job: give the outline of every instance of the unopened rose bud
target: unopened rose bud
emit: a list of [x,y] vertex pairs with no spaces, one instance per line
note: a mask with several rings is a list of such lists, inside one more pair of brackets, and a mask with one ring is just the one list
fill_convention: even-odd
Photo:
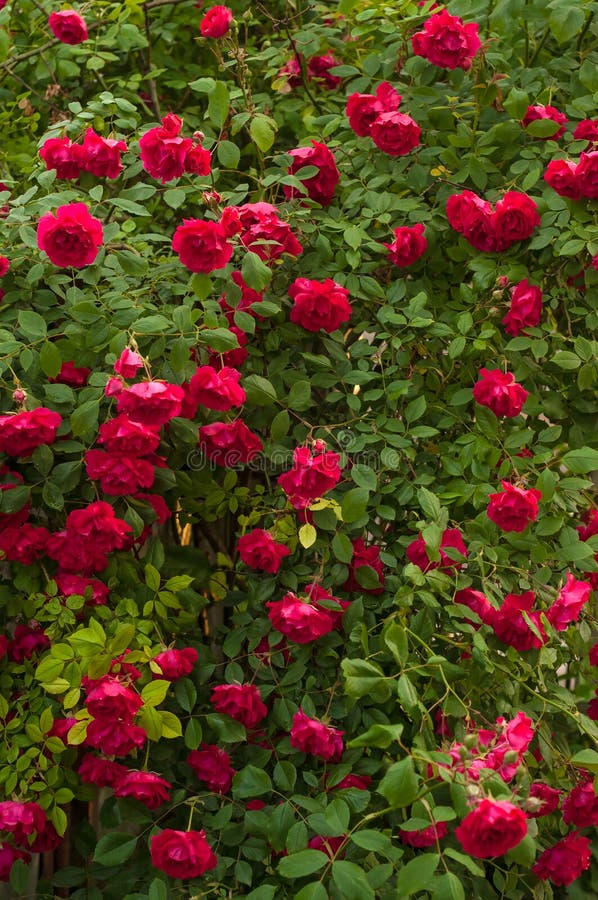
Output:
[[509,765],[518,761],[519,759],[519,753],[515,750],[510,750],[505,753],[504,759],[504,763]]
[[507,276],[500,276],[497,280],[497,285],[502,288],[506,288],[508,286],[509,280]]
[[222,200],[221,196],[218,192],[214,191],[210,191],[206,192],[203,192],[202,197],[204,203],[209,206],[217,206]]
[[198,130],[193,133],[193,138],[200,143],[202,143],[205,137],[205,135],[202,131]]
[[464,739],[464,746],[471,750],[477,746],[478,742],[478,736],[475,734],[467,734]]
[[117,396],[122,392],[123,388],[123,384],[120,379],[115,377],[111,377],[106,384],[104,389],[104,393],[106,397],[110,397]]
[[315,452],[324,452],[326,449],[326,443],[323,439],[318,439],[313,442],[313,448]]
[[545,801],[539,797],[529,797],[522,803],[522,809],[527,813],[535,813],[544,806]]
[[22,404],[27,400],[27,395],[25,391],[20,388],[16,388],[12,395],[13,401],[18,404]]

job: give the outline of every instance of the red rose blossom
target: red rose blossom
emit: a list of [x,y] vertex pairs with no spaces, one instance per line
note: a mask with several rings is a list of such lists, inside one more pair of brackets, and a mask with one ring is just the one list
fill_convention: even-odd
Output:
[[330,334],[350,319],[352,308],[348,299],[349,291],[328,277],[322,282],[300,277],[295,280],[287,290],[294,304],[290,314],[291,321],[312,332],[318,332],[321,328]]
[[576,169],[576,178],[582,197],[590,199],[598,199],[598,150],[593,150],[589,152],[583,152],[580,156],[579,162]]
[[594,827],[598,825],[598,797],[591,777],[574,788],[562,802],[563,821],[568,824],[572,824],[580,828],[589,827]]
[[542,782],[534,782],[530,785],[529,798],[535,802],[532,809],[526,809],[526,813],[529,818],[536,818],[551,814],[559,805],[562,791],[551,787]]
[[193,145],[187,152],[185,159],[185,172],[202,176],[206,176],[210,174],[211,168],[211,153],[205,148],[200,145]]
[[467,556],[467,549],[459,529],[453,528],[444,530],[440,545],[440,561],[430,561],[424,539],[421,535],[408,546],[406,553],[408,560],[426,572],[438,568],[442,570],[460,569],[464,563],[455,560],[443,552],[443,548],[452,548],[463,556]]
[[40,218],[37,230],[37,241],[39,249],[45,252],[52,263],[59,267],[83,268],[93,263],[103,242],[103,228],[100,220],[92,217],[84,203],[70,203],[57,208],[56,213],[48,212]]
[[355,773],[351,773],[329,789],[336,790],[347,789],[368,790],[372,780],[371,776],[361,775]]
[[[342,585],[342,589],[348,592],[361,592],[373,595],[378,595],[384,592],[385,577],[383,564],[380,558],[380,548],[375,545],[366,546],[362,537],[352,540],[353,554],[349,566],[349,576],[346,582]],[[359,572],[364,566],[372,568],[378,577],[381,586],[367,588],[360,585],[357,577]]]
[[529,284],[528,280],[524,279],[511,289],[511,302],[509,310],[502,320],[506,333],[516,337],[527,327],[534,327],[539,324],[542,312],[542,291],[537,287]]
[[503,480],[501,482],[503,490],[497,493],[490,494],[487,510],[488,517],[504,531],[520,533],[524,531],[530,523],[536,521],[538,513],[538,505],[542,496],[541,492],[535,489],[523,489]]
[[233,17],[232,10],[223,5],[217,5],[207,10],[203,16],[200,23],[200,32],[203,37],[212,38],[220,38],[224,36],[229,32]]
[[391,263],[396,266],[402,268],[410,266],[420,258],[425,252],[427,248],[427,242],[424,236],[425,226],[422,224],[417,224],[413,226],[405,226],[397,227],[394,231],[395,238],[391,244],[383,243],[388,250],[388,255]]
[[388,82],[382,82],[376,89],[375,95],[354,93],[349,96],[346,107],[346,113],[351,128],[359,136],[369,136],[373,123],[379,115],[385,112],[396,112],[399,108],[402,97]]
[[29,457],[38,446],[53,444],[56,439],[56,433],[62,422],[61,416],[57,413],[44,407],[39,407],[31,411],[24,411],[11,415],[0,415],[0,451],[14,457]]
[[172,248],[177,254],[183,264],[191,271],[197,273],[208,273],[225,267],[233,254],[233,246],[227,242],[225,231],[222,226],[215,222],[196,219],[186,219],[175,231],[172,241]]
[[162,381],[149,381],[135,384],[122,390],[118,395],[117,404],[118,413],[124,413],[133,421],[138,422],[152,428],[159,427],[180,414],[184,393],[183,389],[179,386]]
[[289,592],[279,601],[271,601],[266,603],[269,618],[274,628],[294,643],[305,644],[312,642],[335,629],[335,621],[333,616],[329,614],[327,610],[298,597],[293,592]]
[[55,576],[56,583],[60,593],[67,598],[74,595],[83,596],[90,595],[91,599],[87,602],[93,605],[105,605],[107,601],[109,593],[109,587],[98,579],[90,579],[71,574],[64,573],[60,573]]
[[46,823],[46,816],[42,808],[35,802],[6,801],[0,802],[0,831],[11,835],[14,842],[18,845],[28,846],[28,837],[34,833],[42,831]]
[[573,138],[576,140],[586,140],[594,143],[598,142],[598,120],[586,119],[588,120],[583,120],[578,123],[573,133]]
[[175,681],[182,677],[188,676],[193,670],[198,660],[198,653],[194,648],[189,647],[182,649],[173,648],[162,651],[154,657],[152,662],[160,668],[160,677],[170,681]]
[[552,881],[556,885],[567,886],[580,877],[583,871],[590,867],[592,855],[590,839],[573,832],[542,853],[531,870],[539,879]]
[[104,718],[125,719],[132,718],[139,710],[143,704],[140,696],[134,691],[124,685],[116,678],[107,675],[100,679],[98,683],[89,691],[86,702],[87,709],[94,718]]
[[453,194],[448,198],[446,207],[447,219],[452,228],[464,236],[471,246],[483,252],[495,252],[497,244],[494,225],[494,214],[491,204],[469,190],[465,190],[460,194]]
[[403,829],[399,829],[399,839],[403,843],[416,848],[425,848],[433,846],[448,833],[448,827],[446,822],[439,822],[422,829],[408,831]]
[[192,139],[180,137],[180,132],[182,128],[182,120],[172,112],[161,119],[161,125],[150,129],[142,135],[139,141],[140,159],[145,170],[151,176],[164,184],[181,176],[185,172],[187,155],[193,145]]
[[540,138],[546,140],[556,140],[562,136],[565,132],[565,126],[568,122],[567,117],[553,106],[549,105],[531,105],[528,109],[522,121],[522,126],[527,127],[532,121],[543,120],[549,120],[561,126],[554,134]]
[[308,62],[307,69],[309,79],[317,80],[323,82],[326,87],[333,89],[338,87],[342,82],[342,78],[331,74],[330,69],[343,64],[331,54],[313,56]]
[[227,715],[249,728],[253,728],[267,716],[268,710],[262,701],[259,689],[253,684],[224,684],[214,687],[210,699],[216,711]]
[[537,205],[534,200],[523,193],[509,190],[496,205],[493,219],[497,251],[507,250],[514,243],[528,239],[540,222]]
[[546,612],[546,617],[557,631],[565,631],[570,623],[577,620],[582,608],[588,601],[592,588],[589,582],[577,580],[571,573],[567,573],[566,583],[561,590],[556,600]]
[[470,23],[465,25],[459,17],[450,15],[446,9],[433,15],[425,22],[423,30],[414,34],[411,39],[414,53],[424,58],[432,64],[443,68],[468,70],[481,45],[478,35],[478,23]]
[[242,228],[240,237],[243,245],[249,250],[256,253],[262,260],[268,261],[276,259],[286,253],[296,257],[303,252],[303,248],[291,230],[288,224],[280,219],[275,206],[265,202],[258,202],[245,204],[237,208]]
[[253,529],[252,531],[244,535],[239,539],[237,548],[241,559],[244,563],[252,568],[264,571],[270,574],[275,574],[279,569],[283,558],[290,555],[290,549],[283,544],[276,542],[268,532],[262,529]]
[[99,429],[98,442],[104,445],[108,452],[129,457],[136,457],[151,454],[157,449],[160,443],[159,433],[150,426],[131,419],[125,414],[119,414],[114,418],[102,424]]
[[241,374],[238,370],[225,366],[218,370],[211,366],[199,366],[185,388],[185,398],[183,412],[187,418],[193,418],[199,406],[212,410],[227,411],[235,407],[240,407],[246,402],[246,394],[244,390],[239,384]]
[[[325,144],[312,140],[312,148],[304,147],[290,150],[289,154],[292,158],[292,163],[287,173],[293,175],[301,172],[302,167],[313,166],[319,170],[316,174],[302,181],[303,185],[307,191],[307,196],[324,207],[329,206],[333,199],[335,189],[340,179],[340,176],[333,153]],[[296,189],[288,185],[283,185],[283,191],[286,198],[302,197]]]
[[8,656],[11,661],[18,663],[22,663],[25,659],[29,659],[36,653],[42,652],[50,647],[51,643],[49,638],[37,623],[31,623],[29,624],[20,624],[15,627],[14,633],[8,648]]
[[473,386],[473,396],[476,402],[489,408],[498,417],[512,418],[520,414],[523,406],[528,396],[528,392],[516,381],[513,374],[496,369],[490,370],[483,367],[480,371],[480,380]]
[[91,373],[91,369],[86,367],[79,367],[75,366],[73,360],[62,363],[57,376],[47,379],[51,383],[56,383],[65,384],[74,387],[80,387],[85,386]]
[[78,153],[78,147],[66,137],[46,139],[39,151],[39,155],[44,162],[47,170],[55,170],[57,179],[73,180],[79,177],[81,169]]
[[[490,603],[487,598],[482,592],[470,588],[466,588],[456,592],[454,598],[454,602],[466,606],[478,616],[482,623],[487,624],[491,624],[494,620],[495,609]],[[480,626],[476,623],[471,623],[478,627]]]
[[11,844],[0,842],[0,882],[8,882],[13,864],[18,860],[21,860],[27,864],[31,863],[31,858],[30,854],[23,850],[15,848]]
[[179,831],[171,829],[166,829],[160,833],[151,837],[150,846],[151,862],[154,867],[177,879],[184,879],[197,878],[214,868],[217,864],[217,857],[212,851],[206,839],[205,831]]
[[[509,645],[520,651],[526,651],[533,648],[539,648],[548,641],[540,618],[540,612],[532,609],[535,599],[534,592],[528,591],[520,595],[507,594],[499,610],[494,608],[487,621],[493,628],[497,637],[504,643]],[[523,616],[524,611],[526,616],[534,625],[534,630],[532,630]]]
[[211,462],[224,467],[230,468],[251,462],[264,449],[261,439],[248,428],[242,420],[238,419],[232,422],[218,422],[199,427],[199,448]]
[[115,454],[107,453],[101,450],[88,450],[84,455],[87,477],[93,481],[98,481],[102,492],[110,496],[117,496],[134,494],[141,488],[150,488],[154,482],[154,465],[147,460],[137,457],[128,458],[123,456],[119,453]]
[[300,709],[294,716],[290,736],[290,743],[293,748],[304,753],[309,753],[326,761],[338,761],[342,755],[344,749],[343,736],[344,732],[325,724],[319,720],[310,718]]
[[171,786],[169,782],[159,776],[149,772],[132,770],[127,770],[115,780],[112,786],[115,798],[132,798],[139,801],[152,811],[170,800],[170,794]]
[[78,149],[77,156],[82,170],[86,171],[98,177],[117,178],[123,170],[121,156],[127,149],[126,142],[103,137],[95,133],[92,128],[88,128],[85,133],[82,145]]
[[548,165],[543,179],[561,196],[567,197],[577,200],[581,198],[582,194],[581,186],[577,176],[577,164],[569,160],[551,160]]
[[313,454],[308,447],[297,447],[293,454],[293,466],[289,471],[279,476],[278,483],[288,496],[291,503],[296,509],[304,509],[337,485],[341,477],[340,460],[340,455],[329,451]]
[[64,43],[71,45],[77,45],[88,39],[88,33],[85,21],[79,13],[72,9],[67,9],[50,13],[48,20],[48,25],[55,38]]
[[509,802],[484,799],[473,811],[468,814],[454,832],[466,853],[475,858],[483,859],[501,856],[519,844],[527,834],[527,820],[523,811]]
[[202,743],[200,749],[191,751],[187,757],[186,762],[193,770],[198,780],[205,782],[211,791],[222,794],[230,789],[235,772],[231,765],[231,759],[227,752],[216,745]]
[[392,156],[404,156],[419,145],[421,130],[417,123],[408,115],[396,111],[380,113],[373,122],[370,129],[370,136],[377,147],[384,152]]
[[88,724],[85,744],[113,756],[127,756],[135,750],[143,747],[147,739],[147,733],[143,728],[127,721],[111,719],[94,719]]
[[134,378],[139,370],[144,367],[143,358],[136,352],[126,347],[121,353],[118,359],[114,365],[114,371],[119,375],[126,379]]

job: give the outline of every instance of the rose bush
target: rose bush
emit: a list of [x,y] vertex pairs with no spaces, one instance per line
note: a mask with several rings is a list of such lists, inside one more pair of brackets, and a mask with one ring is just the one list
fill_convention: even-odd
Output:
[[383,3],[378,0],[215,5],[157,0],[56,10],[30,0],[9,0],[0,10],[3,147],[0,163],[0,730],[0,877],[21,895],[79,900],[166,900],[177,897],[325,900],[593,897],[598,894],[596,823],[598,504],[596,293],[598,289],[597,4],[519,0]]

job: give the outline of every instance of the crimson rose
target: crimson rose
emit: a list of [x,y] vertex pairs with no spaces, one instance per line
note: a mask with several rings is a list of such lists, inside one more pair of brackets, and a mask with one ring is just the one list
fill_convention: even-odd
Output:
[[470,23],[465,25],[459,17],[450,15],[447,10],[443,10],[427,20],[422,31],[414,34],[411,39],[414,53],[424,58],[434,65],[445,68],[453,69],[460,68],[467,71],[471,66],[473,58],[481,47],[481,43],[478,36],[478,23]]
[[[307,193],[308,197],[324,206],[331,205],[335,189],[340,179],[334,155],[325,144],[312,140],[312,148],[304,147],[291,150],[288,154],[294,159],[287,172],[293,175],[300,172],[303,167],[313,166],[319,170],[316,174],[302,181]],[[303,196],[296,189],[288,185],[283,185],[284,197],[291,198]]]
[[291,321],[312,332],[317,332],[322,328],[329,334],[336,330],[343,323],[348,321],[351,315],[352,307],[348,300],[349,291],[328,277],[322,282],[301,277],[294,280],[288,290],[289,295],[294,302],[290,315]]
[[495,801],[486,798],[471,812],[464,819],[454,832],[466,853],[473,857],[483,859],[501,856],[519,844],[527,834],[527,818],[521,809],[506,801]]
[[72,203],[58,207],[55,214],[48,212],[41,217],[38,224],[37,235],[38,248],[45,252],[52,263],[59,267],[81,268],[93,264],[103,240],[103,229],[101,221],[91,216],[85,204],[81,203]]
[[181,879],[197,878],[217,866],[217,858],[207,842],[204,830],[183,832],[171,829],[166,829],[159,834],[151,836],[150,849],[152,865],[174,878]]
[[489,370],[483,367],[480,371],[480,380],[473,386],[473,395],[476,402],[489,408],[496,416],[510,418],[519,415],[527,397],[528,393],[515,379],[512,373],[502,371],[498,369]]
[[312,754],[327,761],[338,761],[342,755],[344,749],[343,736],[344,732],[327,725],[319,720],[310,718],[300,709],[293,717],[293,722],[290,734],[290,742],[292,747],[302,752]]
[[64,10],[53,12],[49,15],[48,22],[48,26],[56,38],[60,41],[73,46],[79,44],[88,39],[88,33],[85,21],[78,12],[72,9]]
[[233,19],[233,13],[229,8],[223,5],[217,5],[207,10],[200,22],[200,31],[203,37],[216,38],[220,38],[224,36],[229,32],[231,23]]
[[503,491],[489,495],[489,502],[486,515],[504,531],[522,533],[531,522],[536,521],[538,513],[538,504],[542,496],[540,491],[533,489],[523,489],[503,480],[501,482]]

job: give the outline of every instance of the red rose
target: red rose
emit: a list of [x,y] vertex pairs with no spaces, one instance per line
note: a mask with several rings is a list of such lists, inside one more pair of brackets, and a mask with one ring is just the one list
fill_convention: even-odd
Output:
[[84,457],[87,475],[92,481],[99,480],[102,492],[111,496],[129,495],[135,493],[141,488],[149,488],[153,485],[155,476],[153,463],[138,457],[124,457],[119,453],[115,454],[107,453],[101,450],[88,450]]
[[562,136],[565,132],[565,126],[568,122],[567,117],[553,106],[547,105],[536,105],[534,106],[529,106],[527,111],[522,121],[522,126],[527,127],[531,122],[543,119],[552,121],[562,126],[554,133],[541,139],[548,140],[556,140]]
[[199,405],[211,410],[227,411],[234,407],[240,407],[246,402],[246,394],[239,384],[241,373],[234,368],[224,367],[218,370],[211,366],[200,366],[185,387],[185,399],[182,412],[188,418],[194,418]]
[[124,685],[116,677],[104,676],[89,692],[86,702],[87,709],[94,718],[131,719],[143,705],[141,698],[137,693]]
[[66,530],[68,535],[73,537],[78,536],[108,552],[116,549],[120,549],[127,545],[131,532],[131,527],[124,521],[116,517],[113,508],[107,503],[103,501],[96,501],[85,508],[72,511],[67,517],[66,524]]
[[333,790],[348,789],[368,790],[372,780],[370,776],[351,773],[344,778],[332,787]]
[[[491,624],[494,620],[494,615],[496,611],[482,592],[474,590],[470,588],[466,588],[456,592],[454,596],[454,602],[466,606],[478,616],[482,623],[487,624]],[[473,623],[475,627],[479,627],[478,623]]]
[[327,451],[313,455],[308,447],[297,447],[293,454],[293,466],[289,471],[279,476],[278,483],[288,496],[291,503],[296,509],[304,509],[337,485],[341,476],[341,470],[339,465],[340,455],[335,453]]
[[32,852],[37,853],[44,853],[57,849],[63,841],[63,837],[59,836],[54,827],[50,821],[46,821],[44,827],[37,835],[33,842],[29,845]]
[[578,123],[573,133],[573,138],[576,140],[587,140],[591,142],[598,142],[598,120],[594,120],[588,119],[589,120],[584,120]]
[[56,438],[56,432],[62,422],[61,416],[57,413],[44,407],[39,407],[31,411],[24,411],[11,415],[0,416],[0,451],[14,457],[29,457],[38,446],[53,444]]
[[288,592],[281,601],[267,602],[268,614],[274,628],[295,643],[306,644],[311,642],[334,630],[335,626],[334,618],[324,609],[306,600],[301,599],[291,592]]
[[81,387],[86,385],[88,378],[91,373],[91,369],[84,367],[76,367],[73,361],[67,361],[62,363],[59,373],[55,378],[48,378],[49,382],[65,384],[74,387]]
[[551,787],[542,782],[533,782],[530,786],[528,799],[534,800],[532,809],[526,809],[526,815],[530,818],[536,818],[550,814],[558,808],[562,791]]
[[227,715],[249,728],[253,728],[268,715],[268,709],[262,701],[259,689],[253,684],[224,684],[214,687],[210,699],[216,711]]
[[528,280],[524,279],[511,289],[511,304],[508,312],[502,320],[506,333],[515,336],[520,334],[525,327],[534,327],[539,324],[542,312],[542,291],[537,287],[529,284]]
[[272,574],[278,572],[283,558],[290,555],[290,549],[283,544],[276,542],[268,532],[262,529],[255,529],[239,539],[237,547],[241,560],[250,567]]
[[[526,651],[533,648],[540,648],[548,640],[541,622],[539,611],[532,611],[532,607],[535,601],[535,594],[529,590],[521,595],[508,594],[500,608],[494,610],[489,616],[486,623],[492,626],[497,637],[503,642],[520,651]],[[524,611],[527,617],[533,624],[536,631],[532,630],[523,616]],[[539,632],[539,638],[535,632]]]
[[205,782],[211,791],[222,794],[230,789],[235,772],[231,765],[231,759],[227,752],[217,746],[203,743],[200,749],[191,751],[187,757],[186,762],[193,770],[198,780]]
[[389,251],[388,255],[392,264],[401,268],[410,266],[420,258],[425,252],[427,248],[427,242],[424,236],[425,226],[421,223],[414,226],[402,226],[394,229],[395,240],[390,244],[384,243],[384,245]]
[[448,199],[446,209],[448,221],[452,228],[464,236],[471,246],[483,252],[494,252],[497,247],[494,214],[491,204],[467,189],[460,194],[451,195]]
[[548,165],[543,179],[561,196],[577,200],[581,198],[582,194],[581,186],[577,176],[578,165],[569,160],[551,160]]
[[591,584],[585,581],[576,580],[572,574],[568,572],[566,583],[561,590],[557,599],[546,612],[546,617],[557,631],[565,631],[570,623],[577,620],[582,608],[588,601],[592,588]]
[[136,352],[126,347],[122,352],[119,358],[114,365],[114,371],[118,374],[127,379],[134,378],[138,370],[144,366],[143,358]]
[[71,45],[77,45],[88,39],[88,33],[85,21],[77,12],[71,9],[67,9],[56,12],[52,12],[49,16],[48,21],[48,25],[54,36],[61,42]]
[[396,112],[386,112],[379,114],[372,124],[370,131],[370,135],[375,145],[384,152],[392,156],[403,156],[419,145],[421,130],[415,121],[407,114]]
[[565,823],[574,825],[580,828],[598,826],[598,798],[591,777],[573,789],[563,801],[562,806],[563,819]]
[[163,871],[168,875],[177,879],[187,879],[199,877],[217,865],[217,858],[207,842],[204,830],[183,832],[171,829],[167,829],[158,834],[151,837],[150,845],[151,861],[153,866]]
[[217,5],[207,10],[200,22],[200,32],[203,37],[214,38],[220,38],[224,36],[229,32],[233,17],[232,10],[223,5]]
[[[362,592],[374,595],[378,595],[383,593],[385,580],[383,564],[380,559],[380,548],[375,545],[366,546],[363,538],[358,538],[352,541],[353,549],[353,553],[349,567],[349,576],[346,582],[342,585],[342,589],[349,592]],[[362,587],[357,579],[358,570],[365,566],[373,568],[377,575],[381,586],[366,588]]]
[[459,569],[464,565],[443,552],[443,548],[452,548],[463,556],[467,556],[467,549],[459,529],[454,528],[444,530],[440,545],[440,561],[429,561],[428,553],[424,539],[421,535],[408,546],[406,553],[408,560],[426,572],[438,568],[442,570]]
[[123,382],[118,378],[110,377],[104,388],[104,393],[106,397],[111,397],[118,396],[122,391],[124,387]]
[[592,646],[589,652],[589,663],[591,666],[598,667],[598,642]]
[[23,850],[17,849],[9,844],[0,842],[0,882],[8,882],[13,864],[19,859],[28,864],[32,861],[30,854]]
[[538,504],[542,496],[540,491],[533,489],[523,489],[503,480],[501,483],[504,491],[489,495],[489,503],[487,509],[487,516],[504,531],[522,533],[530,523],[536,521],[538,513]]
[[61,594],[67,598],[74,595],[83,596],[90,595],[91,599],[87,602],[92,605],[105,605],[107,601],[109,593],[109,587],[98,579],[90,579],[71,574],[64,573],[60,573],[54,577],[58,588]]
[[301,255],[303,248],[291,231],[290,226],[278,217],[276,207],[266,202],[244,204],[237,209],[242,227],[241,242],[249,250],[256,253],[263,260],[270,261],[278,258],[285,253],[295,256]]
[[42,831],[46,823],[46,816],[42,808],[35,802],[7,801],[0,802],[0,831],[9,833],[16,844],[28,845],[28,837],[36,832]]
[[0,549],[7,560],[21,563],[25,565],[31,565],[45,553],[50,537],[48,531],[43,527],[37,527],[27,523],[17,526],[5,527],[0,533]]
[[180,650],[173,648],[163,651],[155,656],[152,662],[158,666],[160,670],[160,677],[170,681],[175,681],[190,674],[193,670],[198,659],[198,652],[193,648],[188,647]]
[[93,263],[103,242],[103,230],[101,221],[91,216],[85,204],[81,203],[72,203],[58,207],[55,215],[49,211],[40,218],[37,230],[37,240],[39,249],[45,251],[51,262],[58,267],[82,268]]
[[422,829],[408,831],[403,829],[399,829],[399,838],[401,842],[410,846],[418,848],[425,848],[433,846],[441,839],[445,837],[448,831],[448,827],[446,822],[439,822]]
[[130,754],[136,749],[143,747],[147,739],[147,734],[144,729],[128,722],[111,718],[109,719],[94,719],[88,724],[85,744],[113,756],[126,756]]
[[591,199],[598,199],[598,151],[595,150],[582,153],[576,169],[576,179],[583,197]]
[[259,292],[249,287],[244,281],[240,271],[235,271],[231,273],[232,282],[236,287],[230,287],[232,296],[223,293],[219,300],[219,305],[224,312],[230,325],[234,325],[234,317],[237,310],[245,312],[257,319],[263,321],[262,317],[251,308],[254,303],[261,303],[264,297],[263,292]]
[[78,153],[78,147],[71,142],[66,136],[61,138],[48,138],[39,150],[39,155],[44,162],[47,170],[56,169],[56,179],[78,179],[81,169]]
[[124,413],[100,425],[98,442],[104,445],[109,453],[122,455],[128,457],[144,456],[154,452],[160,444],[160,435],[149,426],[137,421],[133,421]]
[[193,145],[192,138],[183,138],[179,136],[182,126],[182,120],[171,112],[161,119],[162,125],[150,129],[139,139],[140,158],[143,166],[150,176],[165,183],[179,177],[185,172],[187,155]]
[[318,835],[309,840],[308,844],[308,848],[319,850],[327,855],[331,860],[344,858],[345,854],[342,848],[345,846],[348,840],[348,835],[342,835],[337,837],[323,836]]
[[527,834],[527,820],[523,811],[509,802],[484,799],[473,811],[468,814],[454,832],[466,853],[473,857],[483,859],[501,856],[519,844]]
[[540,223],[540,219],[537,209],[537,204],[525,194],[509,190],[496,205],[494,216],[494,227],[498,251],[505,250],[516,242],[528,239],[532,234],[534,230]]
[[125,798],[130,797],[140,802],[152,811],[163,804],[170,801],[170,794],[171,786],[169,782],[155,774],[143,771],[128,770],[113,783],[114,796],[118,798]]
[[415,33],[411,38],[413,50],[415,54],[424,58],[432,64],[443,68],[468,70],[471,66],[473,58],[481,47],[481,43],[478,36],[478,23],[470,23],[465,25],[459,17],[450,15],[448,11],[444,10],[433,15],[424,25],[423,31]]
[[237,419],[233,422],[218,422],[199,427],[199,447],[210,461],[218,465],[230,468],[251,462],[264,448],[261,439],[248,428],[241,420]]
[[50,640],[37,623],[30,625],[21,624],[16,626],[14,632],[13,637],[8,648],[8,656],[10,660],[17,663],[21,663],[26,659],[30,659],[34,653],[42,652],[51,646]]
[[188,151],[185,158],[185,172],[202,176],[206,176],[210,174],[211,168],[211,153],[200,145],[193,145]]
[[396,112],[399,108],[402,97],[388,82],[383,82],[377,87],[375,95],[354,93],[349,96],[346,107],[346,113],[351,128],[359,136],[369,136],[372,124],[379,115],[385,112]]
[[539,879],[552,881],[556,885],[567,886],[577,879],[590,866],[592,855],[590,839],[572,832],[556,844],[542,853],[531,870]]
[[117,409],[119,413],[126,413],[131,420],[153,428],[159,427],[180,414],[184,393],[183,389],[179,386],[162,381],[150,381],[136,384],[124,389],[118,394]]
[[330,54],[326,54],[312,57],[308,62],[307,68],[308,76],[311,79],[323,81],[326,87],[333,89],[339,86],[342,82],[342,78],[331,74],[329,70],[343,63]]
[[300,277],[295,280],[287,290],[294,303],[290,316],[291,321],[312,332],[317,332],[322,328],[329,334],[336,330],[343,323],[348,321],[351,315],[352,307],[348,300],[349,291],[329,278],[322,282]]
[[117,178],[123,170],[121,159],[121,154],[127,151],[127,146],[125,142],[117,140],[104,138],[94,132],[93,128],[88,128],[85,133],[82,145],[78,149],[77,156],[82,169],[98,177]]
[[292,747],[300,752],[312,754],[326,761],[338,761],[342,755],[344,749],[343,736],[344,732],[325,724],[319,720],[309,718],[301,709],[294,715],[290,736],[290,742]]
[[[23,507],[15,513],[0,513],[0,532],[7,528],[16,528],[24,524],[28,520],[31,504],[28,499]],[[9,491],[14,489],[23,483],[24,479],[19,473],[13,472],[4,465],[0,469],[0,492]]]
[[8,272],[10,268],[10,260],[6,257],[0,255],[0,278],[4,277]]
[[[323,206],[329,206],[332,201],[335,189],[340,179],[334,155],[326,145],[312,140],[312,148],[306,147],[294,149],[288,152],[293,161],[287,173],[293,175],[301,172],[304,167],[311,166],[316,167],[319,171],[314,175],[302,181],[309,198]],[[283,185],[283,191],[286,198],[303,197],[296,189],[287,185]]]
[[178,226],[173,236],[172,247],[179,257],[181,262],[191,271],[197,273],[208,273],[225,267],[233,254],[233,247],[227,241],[225,232],[222,226],[215,222],[196,219],[188,219]]
[[512,373],[502,371],[498,369],[489,370],[483,367],[480,371],[480,380],[473,386],[473,396],[476,402],[489,408],[498,417],[515,417],[520,414],[523,405],[528,397],[528,393],[515,379]]

